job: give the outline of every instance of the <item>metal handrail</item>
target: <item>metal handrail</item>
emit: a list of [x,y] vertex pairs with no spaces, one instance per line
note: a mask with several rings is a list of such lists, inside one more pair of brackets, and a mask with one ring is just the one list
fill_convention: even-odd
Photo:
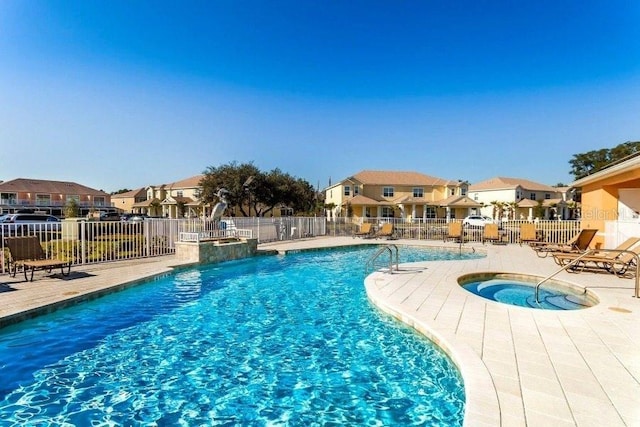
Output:
[[368,271],[370,266],[373,266],[374,261],[380,256],[383,252],[388,251],[390,256],[389,261],[389,272],[392,273],[393,271],[393,258],[394,252],[391,248],[395,249],[395,257],[396,271],[400,270],[399,269],[399,251],[398,247],[394,244],[389,244],[382,247],[371,256],[367,262],[365,267],[365,271]]
[[574,265],[588,255],[598,252],[616,252],[620,255],[624,253],[631,254],[635,259],[636,267],[634,297],[639,299],[640,291],[640,254],[633,251],[613,249],[590,249],[567,264],[562,266],[560,269],[548,276],[538,282],[535,287],[535,300],[538,305],[539,303],[539,289],[542,284],[566,269]]

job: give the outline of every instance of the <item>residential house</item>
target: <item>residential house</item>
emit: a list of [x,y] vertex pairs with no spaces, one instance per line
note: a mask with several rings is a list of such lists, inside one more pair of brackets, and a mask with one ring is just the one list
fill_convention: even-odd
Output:
[[435,177],[416,172],[364,170],[326,188],[325,193],[325,206],[331,206],[327,213],[329,219],[346,216],[361,220],[368,217],[401,218],[408,220],[425,220],[439,218],[464,218],[474,208],[478,208],[482,205],[466,197],[467,183],[459,180],[453,181]]
[[147,199],[147,192],[145,188],[138,188],[140,189],[132,190],[127,192],[116,194],[111,195],[111,202],[114,207],[120,210],[124,213],[147,213],[145,212],[141,212],[140,209],[136,210],[133,205],[140,204],[144,204]]
[[535,210],[539,205],[542,209],[542,219],[569,219],[572,214],[570,209],[571,205],[568,200],[569,187],[553,187],[524,179],[504,177],[495,177],[484,181],[470,185],[468,189],[468,194],[471,199],[483,206],[473,213],[485,215],[497,219],[519,219],[532,220],[536,217]]
[[[167,184],[154,185],[111,196],[113,206],[127,213],[145,214],[154,217],[177,218],[192,218],[210,215],[211,204],[203,202],[200,198],[202,190],[200,183],[205,175],[197,175],[182,180]],[[287,216],[293,215],[293,210],[285,206],[278,206],[267,214],[272,217]],[[231,207],[229,214],[233,216],[239,213],[235,207]]]
[[79,216],[84,216],[93,211],[112,211],[111,204],[111,196],[105,192],[72,182],[21,178],[0,182],[0,212],[5,213],[40,211],[60,217],[64,217],[64,209],[73,199],[79,208]]
[[581,228],[596,228],[600,230],[593,243],[606,248],[614,248],[629,237],[640,236],[640,155],[636,155],[583,178],[579,179],[572,183],[571,187],[581,189]]
[[131,205],[131,211],[135,213],[142,213],[153,217],[180,218],[186,217],[191,218],[198,217],[202,217],[206,215],[209,204],[205,203],[200,199],[201,188],[200,182],[204,176],[202,174],[167,184],[146,187],[143,194],[139,189],[127,198],[130,200],[132,195],[135,200]]

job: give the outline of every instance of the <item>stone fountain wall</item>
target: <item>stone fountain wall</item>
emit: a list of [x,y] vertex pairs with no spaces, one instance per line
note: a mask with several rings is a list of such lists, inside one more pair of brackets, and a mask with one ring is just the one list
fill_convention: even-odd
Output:
[[257,239],[234,239],[230,240],[224,239],[219,240],[208,240],[197,242],[175,242],[176,258],[183,263],[196,263],[200,264],[209,263],[214,263],[251,257],[256,255],[257,251]]

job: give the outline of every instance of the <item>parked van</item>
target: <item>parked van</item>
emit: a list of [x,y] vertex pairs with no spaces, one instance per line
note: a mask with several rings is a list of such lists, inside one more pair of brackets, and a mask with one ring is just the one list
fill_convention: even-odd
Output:
[[45,214],[23,213],[17,213],[15,214],[9,214],[3,217],[0,223],[1,229],[4,234],[21,232],[22,233],[44,231],[61,231],[61,223],[60,219],[52,215]]

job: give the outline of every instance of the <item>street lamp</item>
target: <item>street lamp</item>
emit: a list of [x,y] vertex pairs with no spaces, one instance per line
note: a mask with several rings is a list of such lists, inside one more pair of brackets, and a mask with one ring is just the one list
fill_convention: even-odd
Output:
[[248,202],[249,218],[251,215],[251,192],[249,188],[250,184],[254,181],[254,176],[249,176],[243,184],[243,190],[247,192],[248,198]]

